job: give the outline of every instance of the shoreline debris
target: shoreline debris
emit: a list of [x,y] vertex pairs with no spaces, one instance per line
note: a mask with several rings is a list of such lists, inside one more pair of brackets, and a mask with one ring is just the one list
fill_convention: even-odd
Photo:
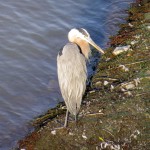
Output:
[[113,53],[113,55],[117,56],[118,55],[129,50],[131,46],[129,45],[125,46],[122,46],[116,47],[112,53]]

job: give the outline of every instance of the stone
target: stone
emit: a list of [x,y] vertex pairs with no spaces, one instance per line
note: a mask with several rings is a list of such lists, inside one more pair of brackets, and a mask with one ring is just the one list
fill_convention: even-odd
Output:
[[113,52],[113,56],[114,54],[115,56],[127,51],[130,49],[130,45],[128,45],[126,46],[116,47]]
[[119,65],[119,69],[120,67],[122,71],[127,72],[129,71],[129,67],[128,69],[125,65]]
[[108,81],[104,81],[104,86],[108,85],[110,83]]
[[54,131],[51,131],[51,134],[56,135],[56,130],[52,130]]

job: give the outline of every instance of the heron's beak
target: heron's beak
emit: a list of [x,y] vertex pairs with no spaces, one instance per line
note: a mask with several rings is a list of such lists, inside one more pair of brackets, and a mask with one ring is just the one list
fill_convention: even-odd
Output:
[[99,51],[103,54],[104,54],[104,51],[89,37],[88,38],[86,37],[85,37],[85,40]]

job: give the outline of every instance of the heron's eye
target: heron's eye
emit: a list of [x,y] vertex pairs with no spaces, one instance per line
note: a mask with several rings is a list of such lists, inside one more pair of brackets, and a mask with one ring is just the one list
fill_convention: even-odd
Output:
[[84,38],[87,38],[89,36],[85,36],[84,34]]

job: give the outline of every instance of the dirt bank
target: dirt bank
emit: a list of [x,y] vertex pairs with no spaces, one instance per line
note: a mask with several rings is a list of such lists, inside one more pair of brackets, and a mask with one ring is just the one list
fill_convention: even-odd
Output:
[[65,115],[65,110],[63,104],[60,104],[57,109],[49,110],[47,114],[36,119],[33,124],[36,126],[36,130],[19,142],[19,149],[32,150],[101,150],[99,149],[106,150],[145,150],[150,148],[150,135],[149,131],[150,117],[149,111],[150,105],[150,32],[150,2],[143,0],[144,1],[139,1],[128,10],[129,15],[126,19],[126,23],[120,25],[120,30],[117,35],[110,38],[110,47],[106,50],[106,54],[102,58],[97,67],[97,72],[93,77],[91,87],[84,97],[78,123],[76,125],[73,120],[69,122],[68,128],[56,129],[58,126],[59,128],[64,121]]

